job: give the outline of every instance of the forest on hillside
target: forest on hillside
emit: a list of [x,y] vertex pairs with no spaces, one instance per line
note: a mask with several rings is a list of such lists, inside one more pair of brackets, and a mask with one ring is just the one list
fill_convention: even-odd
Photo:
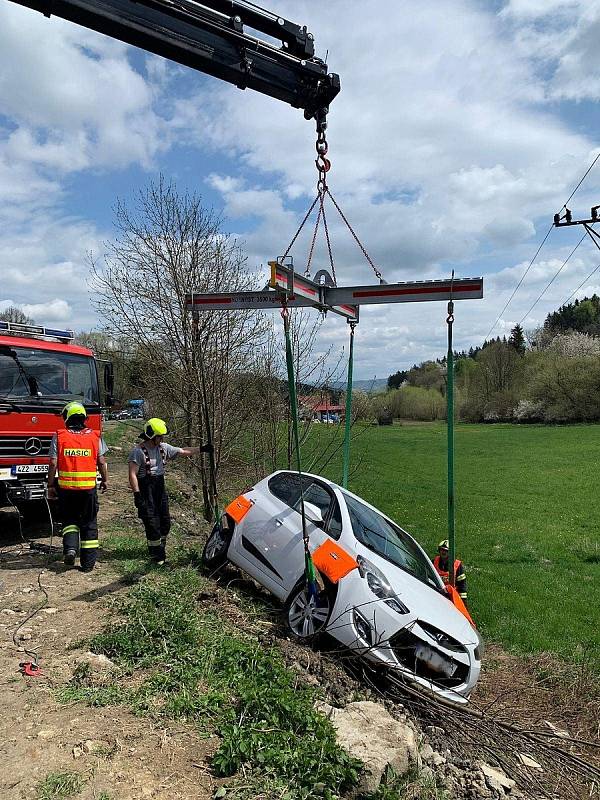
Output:
[[[555,423],[600,421],[600,297],[595,295],[567,304],[549,314],[540,329],[525,333],[519,324],[514,327],[509,336],[484,342],[482,346],[455,353],[456,414],[459,419],[472,422],[494,422],[498,421]],[[445,356],[433,361],[425,361],[405,371],[399,371],[388,378],[388,392],[374,400],[375,414],[387,413],[394,417],[424,420],[443,419],[446,415],[446,387],[447,369]]]

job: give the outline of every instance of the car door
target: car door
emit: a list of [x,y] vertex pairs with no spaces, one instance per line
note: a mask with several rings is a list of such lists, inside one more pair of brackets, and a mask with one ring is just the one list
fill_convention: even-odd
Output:
[[[300,484],[298,474],[289,472],[280,472],[269,480],[268,488],[275,513],[263,521],[261,526],[252,527],[251,542],[241,542],[245,549],[250,544],[251,555],[264,569],[267,564],[272,577],[282,588],[286,595],[291,591],[304,571],[304,549],[300,508]],[[325,530],[306,519],[306,525],[311,550],[323,542],[331,528],[333,536],[337,536],[341,530],[341,517],[338,503],[330,489],[323,483],[309,476],[303,476],[303,489],[305,503],[311,503],[319,508],[323,516]]]
[[[276,521],[276,526],[271,533],[270,547],[273,561],[283,578],[283,586],[288,593],[294,588],[305,569],[304,545],[302,533],[302,523],[300,493],[298,493],[293,506],[287,508]],[[339,518],[339,507],[333,494],[327,485],[310,476],[302,476],[304,502],[315,506],[320,509],[323,520],[323,527],[314,523],[309,519],[309,511],[306,516],[306,529],[309,540],[309,547],[312,552],[327,538],[333,518]]]

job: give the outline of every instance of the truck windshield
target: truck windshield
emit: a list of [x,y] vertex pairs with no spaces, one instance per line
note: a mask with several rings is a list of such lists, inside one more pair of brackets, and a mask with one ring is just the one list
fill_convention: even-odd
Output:
[[21,401],[34,398],[39,402],[45,399],[50,400],[65,401],[74,400],[99,404],[99,394],[96,370],[93,358],[82,355],[23,347],[1,347],[0,352],[0,396],[8,400],[17,400]]

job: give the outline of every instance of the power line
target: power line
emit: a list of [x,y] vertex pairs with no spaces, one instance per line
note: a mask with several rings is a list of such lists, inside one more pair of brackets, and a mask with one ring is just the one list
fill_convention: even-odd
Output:
[[572,293],[561,305],[564,306],[568,304],[569,302],[585,284],[587,281],[591,279],[596,272],[600,269],[600,262],[592,271],[582,282]]
[[600,157],[600,150],[582,177],[577,185],[574,189],[560,211],[566,209],[567,205],[579,188],[589,173]]
[[486,337],[484,338],[488,339],[494,329],[518,290],[527,275],[545,243],[554,227],[553,223],[548,230],[543,240],[539,246],[535,254],[529,263],[525,271],[516,286],[507,302],[491,327]]
[[[500,319],[506,310],[531,268],[548,238],[554,226],[552,223],[545,236],[516,286],[504,307],[496,319],[485,338],[488,339]],[[563,205],[561,211],[567,208],[567,205],[581,186],[588,175],[600,157],[600,151],[599,151]]]
[[542,291],[528,311],[519,322],[519,326],[522,324],[558,276],[570,260],[585,238],[588,233],[584,233],[569,255],[562,264]]

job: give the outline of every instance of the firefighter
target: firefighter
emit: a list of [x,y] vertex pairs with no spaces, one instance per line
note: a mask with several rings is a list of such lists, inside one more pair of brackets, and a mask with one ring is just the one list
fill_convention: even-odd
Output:
[[[446,539],[440,542],[438,546],[438,553],[433,560],[433,565],[445,584],[449,583],[449,566],[448,562],[449,552],[449,541]],[[455,586],[465,605],[467,600],[467,589],[466,576],[463,564],[459,559],[455,559],[454,566]]]
[[173,446],[163,441],[164,437],[168,435],[167,425],[161,418],[151,418],[145,424],[141,436],[142,442],[133,449],[129,456],[129,484],[133,494],[134,502],[145,529],[149,556],[157,565],[164,565],[166,560],[166,544],[171,524],[168,499],[165,484],[165,468],[166,462],[181,455],[190,456],[200,452],[200,447],[182,448]]
[[83,572],[91,572],[95,566],[99,542],[98,537],[97,515],[99,506],[97,497],[96,480],[97,470],[101,477],[101,492],[106,492],[108,476],[104,455],[107,449],[98,432],[86,427],[87,413],[84,406],[77,402],[69,402],[61,412],[66,427],[55,434],[50,445],[50,463],[48,477],[48,499],[54,499],[58,496],[59,513],[62,523],[64,563],[72,567],[79,551],[80,567]]

